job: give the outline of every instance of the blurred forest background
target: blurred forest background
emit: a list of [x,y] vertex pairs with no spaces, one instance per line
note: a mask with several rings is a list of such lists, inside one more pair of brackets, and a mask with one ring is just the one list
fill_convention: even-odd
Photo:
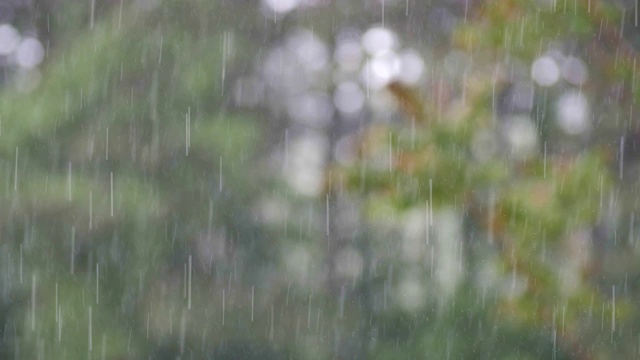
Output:
[[640,357],[640,237],[636,188],[640,174],[640,116],[636,56],[640,41],[637,2],[615,0],[0,0],[0,359],[631,359]]

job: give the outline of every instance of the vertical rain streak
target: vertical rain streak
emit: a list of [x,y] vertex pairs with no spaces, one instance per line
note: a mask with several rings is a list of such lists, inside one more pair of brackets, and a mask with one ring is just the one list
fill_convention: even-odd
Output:
[[219,158],[219,189],[218,187],[219,192],[222,192],[223,186],[223,158],[221,155]]
[[89,194],[89,225],[88,223],[89,230],[92,230],[93,228],[93,193],[90,189]]
[[190,310],[192,306],[192,255],[189,255],[188,260],[188,285],[187,283],[188,289],[187,288],[188,295],[187,293],[188,301],[188,309]]
[[221,95],[224,96],[225,83],[226,79],[227,71],[227,58],[229,54],[230,50],[231,44],[230,38],[231,34],[229,31],[224,31],[222,35],[222,40],[221,44],[222,48],[221,54],[222,52],[221,81]]
[[611,305],[612,309],[611,314],[611,342],[613,342],[613,338],[616,326],[616,290],[615,285],[612,285],[612,300]]
[[72,200],[72,163],[70,162],[68,162],[68,176],[67,187],[68,201],[71,202]]
[[254,320],[254,294],[255,286],[252,286],[251,289],[251,321],[253,324]]
[[543,178],[545,178],[546,180],[547,170],[547,143],[545,140],[544,145],[543,164]]
[[109,129],[107,126],[106,130],[105,141],[105,160],[108,161],[109,159]]
[[191,143],[191,111],[189,106],[188,110],[185,116],[185,156],[188,156]]
[[14,192],[17,192],[18,190],[18,157],[19,151],[18,147],[16,147],[15,156],[14,176]]
[[110,216],[113,217],[114,215],[114,194],[113,177],[113,173],[111,170],[110,175]]
[[62,338],[62,329],[63,323],[62,310],[62,306],[59,306],[56,310],[58,319],[57,326],[58,342],[60,343]]
[[59,288],[58,283],[56,280],[55,287],[55,309],[54,307],[55,315],[55,320],[56,324],[58,323],[59,319],[59,315],[58,310],[59,306],[58,301],[59,303]]
[[623,179],[624,161],[624,150],[625,140],[624,136],[621,136],[620,140],[619,151],[619,179],[621,180]]
[[90,8],[90,29],[92,30],[94,29],[95,15],[95,1],[97,0],[89,0],[91,1]]
[[96,262],[96,272],[95,276],[96,288],[96,303],[98,306],[99,302],[99,288],[100,270],[99,263]]
[[74,275],[75,263],[75,226],[72,226],[71,233],[71,238],[70,259],[70,271],[71,275]]
[[37,287],[36,278],[36,273],[32,274],[31,291],[31,315],[30,319],[31,331],[35,331],[36,321],[36,285]]
[[19,253],[20,258],[19,261],[19,283],[22,284],[23,282],[23,268],[24,263],[23,256],[23,244],[20,244],[19,249]]
[[92,351],[93,346],[92,337],[93,330],[92,317],[92,306],[89,306],[88,313],[88,349],[90,354]]

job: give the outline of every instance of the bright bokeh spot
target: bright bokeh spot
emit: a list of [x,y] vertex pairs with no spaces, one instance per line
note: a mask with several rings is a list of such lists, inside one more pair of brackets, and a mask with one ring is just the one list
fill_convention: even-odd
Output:
[[548,87],[553,85],[559,80],[560,74],[560,70],[557,63],[552,57],[548,56],[542,56],[534,61],[531,70],[531,76],[535,82],[541,86]]
[[575,86],[580,86],[584,84],[588,79],[588,71],[587,67],[584,62],[580,59],[575,57],[568,57],[564,62],[562,66],[562,75],[565,80]]
[[504,136],[509,146],[509,155],[515,159],[529,159],[537,153],[539,143],[537,129],[534,123],[527,116],[519,115],[509,117],[505,121],[504,132]]
[[300,0],[263,0],[264,3],[272,10],[279,13],[286,13],[291,11],[295,9],[300,4]]
[[295,54],[297,59],[306,70],[311,72],[321,70],[328,64],[328,52],[325,44],[314,34],[310,31],[306,30],[302,30],[289,38],[287,42],[287,47],[291,53]]
[[334,93],[334,104],[339,111],[348,114],[353,114],[361,111],[364,105],[365,96],[359,85],[354,82],[348,81],[338,84]]
[[323,183],[323,172],[324,158],[328,144],[325,138],[319,133],[315,131],[309,131],[290,142],[289,151],[289,164],[286,179],[295,191],[303,195],[310,196],[317,196],[322,189]]
[[395,52],[388,51],[380,54],[371,59],[369,63],[368,74],[371,87],[375,89],[382,88],[395,79],[400,74],[402,67],[401,60]]
[[413,85],[419,82],[424,72],[424,62],[421,56],[415,51],[410,49],[405,51],[400,54],[401,68],[400,74],[398,76],[399,80],[404,83],[409,85]]
[[2,24],[0,27],[0,55],[8,55],[15,51],[20,43],[20,35],[16,29],[12,25],[8,24]]
[[373,56],[378,55],[382,53],[391,51],[396,49],[398,45],[398,40],[395,33],[387,29],[380,27],[373,27],[365,32],[362,38],[362,44],[367,53]]
[[30,38],[26,38],[21,42],[16,51],[15,56],[16,61],[19,66],[26,69],[31,69],[39,65],[43,61],[45,54],[45,50],[40,41],[34,38],[28,37]]
[[348,71],[356,71],[359,69],[363,56],[363,51],[360,42],[357,38],[347,37],[346,38],[338,40],[334,54],[334,59],[343,70]]

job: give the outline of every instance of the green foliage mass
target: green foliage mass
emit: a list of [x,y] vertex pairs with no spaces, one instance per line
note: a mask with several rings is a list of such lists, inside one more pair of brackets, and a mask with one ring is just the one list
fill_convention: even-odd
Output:
[[[507,155],[486,160],[474,158],[473,135],[482,132],[494,132],[502,126],[493,114],[495,87],[501,80],[496,69],[492,78],[486,71],[491,65],[481,65],[478,70],[466,74],[466,79],[476,79],[481,85],[467,98],[471,105],[456,103],[442,115],[429,112],[423,117],[410,111],[415,95],[409,96],[406,91],[393,91],[398,102],[405,110],[406,124],[381,129],[373,127],[363,141],[362,156],[358,165],[345,171],[348,179],[343,185],[355,191],[366,189],[366,207],[374,228],[386,229],[389,223],[416,209],[426,213],[456,209],[466,215],[467,230],[464,256],[468,257],[469,274],[450,306],[444,306],[446,314],[455,314],[459,306],[466,327],[459,329],[455,317],[430,312],[432,307],[439,307],[438,283],[428,275],[428,269],[409,268],[406,272],[411,277],[418,271],[418,281],[437,289],[428,292],[426,304],[403,323],[400,315],[392,316],[393,326],[385,315],[381,315],[379,328],[394,329],[381,336],[383,351],[378,358],[536,358],[561,355],[570,358],[609,358],[613,353],[630,355],[631,348],[613,350],[602,345],[615,342],[611,331],[598,331],[593,319],[595,309],[602,309],[602,323],[615,323],[630,317],[631,301],[607,297],[593,284],[592,273],[579,242],[581,232],[590,232],[603,218],[603,198],[609,194],[612,182],[606,157],[596,148],[573,154],[549,153],[540,151],[532,158],[521,160]],[[542,6],[539,1],[491,1],[481,4],[474,20],[459,26],[452,40],[477,61],[481,59],[499,68],[513,66],[513,58],[530,63],[552,43],[570,39],[579,43],[592,41],[598,24],[619,21],[618,13],[607,3],[574,1],[563,11]],[[475,291],[484,293],[487,289],[471,279],[493,261],[503,279],[512,279],[513,288],[522,281],[522,291],[514,294],[498,286],[489,291],[495,299],[490,318],[474,321]],[[469,334],[470,332],[518,334],[515,339]],[[592,64],[594,73],[604,72],[617,63]],[[382,257],[388,267],[401,267],[407,265],[391,257]],[[382,254],[389,246],[383,237],[376,245]],[[435,100],[424,97],[420,108],[428,108]],[[621,68],[636,65],[626,60]],[[575,274],[567,280],[567,267]],[[597,89],[588,89],[590,94],[597,96]],[[482,346],[489,346],[489,351],[480,351]],[[386,281],[379,286],[386,289]],[[470,325],[475,321],[483,325]]]
[[[273,257],[271,237],[257,225],[249,206],[260,186],[260,173],[253,168],[260,133],[254,122],[244,116],[228,114],[223,101],[225,67],[229,68],[243,51],[221,52],[230,43],[222,30],[226,24],[210,21],[211,14],[225,12],[225,5],[206,1],[169,1],[149,10],[127,5],[124,16],[115,7],[92,27],[59,33],[60,42],[51,55],[40,87],[29,95],[5,91],[0,98],[2,133],[0,144],[2,183],[0,218],[2,253],[3,322],[7,326],[2,351],[34,359],[45,353],[47,358],[67,359],[94,358],[145,358],[167,344],[179,344],[179,336],[162,339],[167,331],[178,335],[188,303],[179,288],[175,300],[164,294],[154,298],[155,290],[180,282],[187,263],[193,261],[194,303],[206,303],[207,294],[199,292],[197,285],[210,278],[227,280],[235,264],[223,258],[205,259],[198,257],[196,241],[224,232],[239,261],[252,264],[257,271],[237,275],[252,278],[261,276],[258,270]],[[199,323],[187,335],[218,323],[199,314],[208,307],[219,309],[218,303],[202,306],[188,316]],[[210,339],[205,347],[192,347],[201,352],[219,352],[220,340]],[[71,27],[61,16],[57,25]],[[60,11],[73,10],[77,5],[69,4]],[[168,356],[169,349],[156,357]]]
[[[482,160],[474,157],[473,141],[478,133],[495,131],[494,96],[505,80],[487,69],[512,63],[513,58],[530,63],[543,47],[563,36],[588,43],[601,22],[615,23],[622,18],[611,6],[595,1],[554,1],[556,9],[541,8],[539,1],[487,1],[472,11],[468,22],[457,24],[451,42],[481,64],[470,74],[460,88],[468,92],[467,102],[443,110],[412,88],[404,92],[414,97],[395,96],[401,108],[408,103],[425,113],[402,115],[415,122],[371,127],[362,133],[360,158],[355,166],[332,169],[328,183],[332,186],[318,204],[289,202],[296,209],[324,212],[334,194],[349,196],[363,218],[348,237],[363,257],[363,275],[341,290],[355,296],[347,301],[323,284],[324,270],[313,266],[309,288],[298,287],[276,273],[289,265],[280,264],[283,247],[312,243],[314,265],[330,252],[313,221],[297,233],[262,224],[256,214],[258,201],[274,187],[265,170],[266,126],[253,115],[230,109],[228,76],[240,68],[246,69],[261,52],[248,37],[266,20],[242,1],[166,0],[155,5],[99,6],[93,27],[84,20],[89,2],[60,1],[51,18],[54,34],[41,85],[29,95],[5,90],[0,96],[0,321],[0,357],[75,359],[172,359],[181,357],[234,359],[345,358],[397,359],[494,358],[611,358],[631,354],[633,345],[620,346],[602,324],[619,324],[635,313],[629,301],[612,299],[595,284],[571,246],[572,237],[602,221],[603,199],[613,184],[605,156],[592,149],[570,156],[540,152],[525,161],[505,156]],[[414,211],[431,211],[462,221],[465,233],[455,250],[464,263],[466,274],[448,296],[433,277],[432,260],[410,265],[394,256],[402,238],[400,219]],[[429,290],[425,301],[411,311],[386,303],[401,302],[393,278],[412,278]],[[606,85],[633,76],[636,63],[625,58],[613,66],[607,61],[591,64]],[[477,278],[487,267],[494,270],[496,282],[484,287]],[[322,17],[349,18],[347,12],[328,7]],[[325,20],[317,31],[333,31]],[[300,211],[291,216],[297,221],[308,216]],[[562,270],[574,276],[570,287]],[[599,89],[585,89],[596,99]],[[231,27],[248,30],[229,33]]]

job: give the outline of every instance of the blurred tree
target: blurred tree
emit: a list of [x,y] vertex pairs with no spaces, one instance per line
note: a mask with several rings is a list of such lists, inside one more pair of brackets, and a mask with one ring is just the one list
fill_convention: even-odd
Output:
[[[360,161],[351,169],[332,171],[330,183],[339,191],[361,191],[365,187],[363,210],[373,227],[368,232],[381,234],[390,227],[399,233],[399,244],[388,244],[395,235],[380,236],[372,243],[375,268],[363,271],[377,280],[362,280],[372,297],[385,298],[392,293],[403,311],[395,314],[378,307],[369,315],[376,319],[369,336],[376,332],[380,358],[484,357],[511,358],[567,357],[580,359],[630,357],[635,348],[620,328],[620,320],[628,317],[631,303],[626,301],[616,285],[601,288],[593,283],[602,277],[601,256],[602,233],[590,229],[607,225],[612,208],[602,204],[613,182],[608,155],[592,144],[570,136],[559,141],[558,130],[577,133],[578,122],[569,127],[561,115],[539,113],[547,106],[550,82],[549,67],[537,71],[535,61],[557,61],[542,57],[541,50],[563,42],[587,44],[603,32],[612,37],[605,45],[615,47],[616,58],[592,63],[595,86],[579,89],[597,103],[610,84],[630,79],[636,65],[634,59],[619,61],[618,52],[624,53],[626,43],[608,24],[617,23],[620,15],[609,4],[598,2],[576,2],[561,10],[561,3],[543,4],[537,1],[488,1],[467,14],[469,21],[456,27],[451,40],[479,64],[466,71],[451,100],[442,103],[437,92],[428,98],[396,81],[386,87],[408,121],[400,125],[373,124],[361,138]],[[518,98],[533,92],[517,73],[518,60],[534,64],[531,76],[539,83],[535,91],[546,96],[536,107]],[[597,124],[599,144],[620,134],[619,127]],[[474,309],[479,309],[492,315],[485,319],[474,318]],[[417,235],[408,235],[398,219],[404,219]],[[398,269],[398,280],[393,279],[381,268]],[[575,75],[562,70],[568,82],[582,82]],[[513,339],[495,336],[503,331],[520,334]],[[579,107],[569,110],[572,121],[578,121]],[[456,327],[456,314],[464,320],[461,328]],[[623,92],[635,86],[635,77]],[[590,58],[597,56],[588,50],[584,55]],[[616,169],[622,174],[622,159]],[[506,95],[496,96],[503,87]],[[593,321],[596,312],[602,321]],[[598,76],[608,70],[612,75]],[[558,120],[559,128],[549,122]]]
[[[53,21],[57,46],[52,49],[41,85],[29,95],[5,91],[0,101],[2,112],[2,171],[4,178],[0,224],[3,241],[2,280],[5,333],[2,350],[22,358],[125,358],[162,357],[174,352],[196,354],[219,353],[223,342],[248,329],[227,330],[219,315],[227,311],[227,329],[246,312],[235,298],[247,293],[246,283],[268,283],[270,262],[274,259],[275,238],[256,221],[251,205],[268,184],[255,164],[260,155],[259,127],[243,115],[233,115],[225,111],[225,74],[248,59],[242,39],[225,30],[231,21],[223,16],[234,10],[234,5],[205,1],[136,2],[128,5],[84,2],[40,2],[51,12],[39,14],[42,21]],[[86,6],[98,6],[88,13]],[[262,298],[260,286],[255,296]]]
[[[0,166],[4,190],[0,194],[1,358],[93,358],[354,359],[437,358],[630,358],[636,352],[637,314],[629,298],[637,286],[613,257],[637,245],[632,190],[618,187],[632,159],[635,119],[636,60],[624,37],[633,40],[630,16],[608,3],[583,0],[571,2],[522,0],[405,2],[315,1],[306,2],[173,0],[103,1],[0,1],[0,21],[14,24],[23,38],[37,36],[45,63],[39,70],[2,62],[7,85],[0,98]],[[274,162],[283,161],[284,176],[291,180],[288,157],[310,152],[327,174],[325,190],[317,195],[313,170],[297,182],[308,187],[308,199],[274,180]],[[384,26],[397,26],[412,47],[401,53],[403,61],[421,62],[418,52],[432,58],[427,81],[396,79],[390,75],[400,59],[389,55],[400,43]],[[620,212],[629,213],[629,246],[615,253]],[[289,136],[307,131],[319,146],[290,148]],[[343,150],[354,144],[357,162],[351,163]],[[353,29],[383,20],[363,34]],[[365,111],[355,111],[357,101],[369,104]],[[253,112],[238,109],[247,103]]]

